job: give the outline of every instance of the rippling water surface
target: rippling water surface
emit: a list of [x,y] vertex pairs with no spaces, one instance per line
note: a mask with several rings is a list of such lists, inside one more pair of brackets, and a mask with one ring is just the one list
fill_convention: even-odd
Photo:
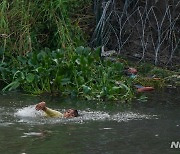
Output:
[[[30,106],[19,109],[16,109],[14,115],[16,119],[20,119],[16,122],[21,122],[35,124],[53,124],[60,123],[58,124],[71,123],[79,123],[81,124],[86,122],[95,121],[111,121],[122,122],[126,122],[130,120],[136,120],[149,119],[157,117],[156,115],[147,115],[138,113],[134,113],[129,111],[127,111],[116,113],[111,113],[103,111],[94,111],[89,109],[87,110],[78,110],[79,116],[74,118],[52,118],[44,117],[43,111],[36,111],[35,109],[35,105],[30,105]],[[55,109],[62,113],[66,110],[63,110]]]
[[[45,154],[70,153],[115,153],[143,153],[151,154],[156,153],[179,153],[180,149],[171,149],[170,145],[172,141],[180,141],[180,108],[178,91],[166,91],[163,93],[150,93],[149,96],[148,102],[144,103],[135,102],[130,105],[125,104],[121,105],[114,102],[90,102],[71,99],[64,99],[49,97],[38,97],[30,96],[19,93],[0,94],[0,153],[5,153],[9,154],[16,153],[30,153],[37,154],[41,153]],[[71,119],[61,118],[48,118],[43,116],[43,111],[35,111],[35,104],[42,100],[47,102],[47,105],[52,108],[62,112],[69,108],[77,108],[80,116]]]

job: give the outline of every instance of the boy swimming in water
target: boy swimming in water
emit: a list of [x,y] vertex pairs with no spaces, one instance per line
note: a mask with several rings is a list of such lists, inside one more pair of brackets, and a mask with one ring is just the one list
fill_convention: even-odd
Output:
[[36,105],[35,109],[39,111],[40,110],[44,111],[47,117],[57,117],[64,118],[62,117],[67,118],[77,117],[78,115],[78,111],[74,109],[69,109],[63,113],[60,112],[49,108],[45,106],[47,105],[46,104],[45,102],[41,102]]

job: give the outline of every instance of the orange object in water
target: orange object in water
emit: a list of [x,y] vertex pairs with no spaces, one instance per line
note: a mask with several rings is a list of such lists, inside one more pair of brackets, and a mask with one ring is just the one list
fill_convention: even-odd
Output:
[[161,80],[161,78],[153,78],[153,80]]
[[144,92],[149,91],[153,91],[155,89],[152,87],[140,87],[142,88],[138,88],[137,91],[138,92]]

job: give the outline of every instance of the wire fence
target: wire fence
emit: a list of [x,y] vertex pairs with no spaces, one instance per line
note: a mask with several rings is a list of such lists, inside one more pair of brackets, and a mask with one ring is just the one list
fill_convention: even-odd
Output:
[[104,46],[107,50],[111,49],[115,49],[118,54],[125,54],[133,56],[139,58],[140,61],[144,60],[149,59],[153,60],[156,65],[160,63],[167,64],[172,64],[173,60],[179,56],[180,44],[180,5],[180,0],[116,0],[94,0],[94,12],[96,19],[96,27],[93,34],[91,44],[93,46]]

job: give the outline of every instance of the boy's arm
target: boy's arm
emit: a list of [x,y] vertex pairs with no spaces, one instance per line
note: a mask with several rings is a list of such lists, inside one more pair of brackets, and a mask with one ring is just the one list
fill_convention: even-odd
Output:
[[46,114],[47,117],[63,117],[63,114],[58,111],[51,109],[47,107],[46,106],[44,110],[43,110]]
[[47,117],[62,117],[65,116],[61,113],[57,111],[51,109],[47,107],[46,108],[46,103],[45,102],[41,102],[37,104],[35,108],[37,109],[35,110],[43,110],[45,112]]

